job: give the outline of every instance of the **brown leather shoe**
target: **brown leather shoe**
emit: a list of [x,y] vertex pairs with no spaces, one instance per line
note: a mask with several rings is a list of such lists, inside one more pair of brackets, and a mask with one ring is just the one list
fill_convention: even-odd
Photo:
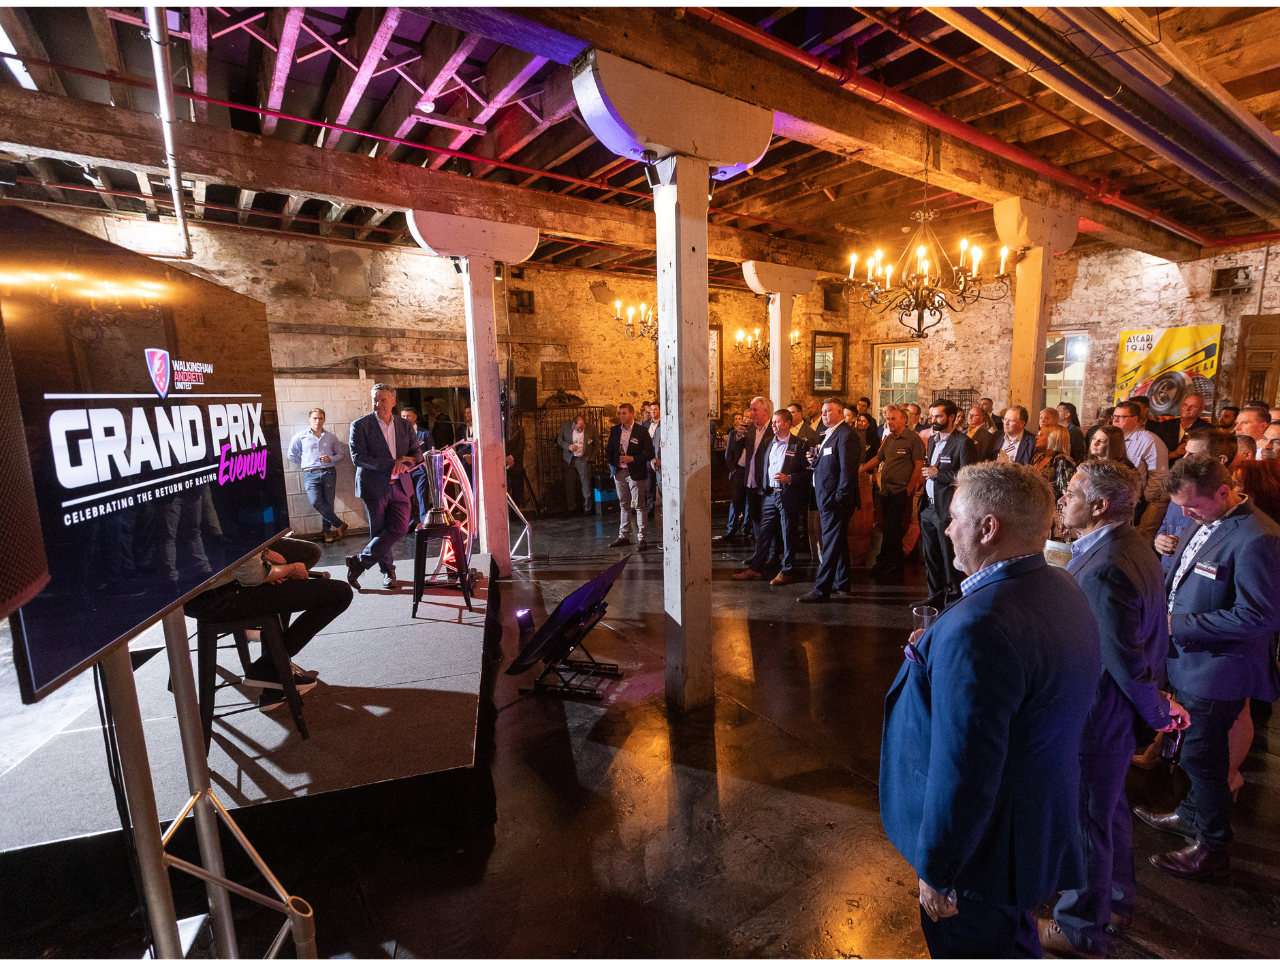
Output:
[[1042,947],[1045,951],[1055,955],[1070,957],[1105,957],[1105,954],[1087,952],[1076,947],[1068,938],[1054,919],[1036,918],[1037,930]]
[[791,575],[779,573],[770,581],[771,585],[785,585],[794,582],[796,578]]
[[731,579],[738,581],[758,581],[764,579],[762,574],[750,569],[746,569],[738,573],[732,574]]
[[1229,873],[1230,867],[1230,855],[1226,849],[1212,849],[1200,842],[1195,842],[1182,849],[1166,853],[1153,854],[1150,858],[1151,863],[1181,877],[1192,879],[1204,879]]
[[1178,817],[1176,813],[1162,814],[1157,814],[1141,806],[1134,806],[1131,811],[1142,821],[1158,830],[1176,835],[1192,841],[1196,841],[1196,832]]

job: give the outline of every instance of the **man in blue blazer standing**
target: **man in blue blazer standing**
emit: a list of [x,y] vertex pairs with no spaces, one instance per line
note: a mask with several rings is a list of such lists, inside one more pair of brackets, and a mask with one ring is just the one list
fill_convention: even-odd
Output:
[[1009,463],[982,463],[961,470],[948,530],[958,566],[966,573],[961,600],[944,611],[929,629],[910,638],[904,663],[886,699],[879,782],[882,822],[889,838],[918,874],[922,929],[933,958],[1041,956],[1033,911],[1055,890],[1081,887],[1084,877],[1078,822],[1079,740],[1101,669],[1097,625],[1083,594],[1067,572],[1048,566],[1041,551],[1054,517],[1054,491],[1034,470]]
[[352,459],[356,468],[355,494],[363,500],[369,520],[370,540],[361,553],[346,558],[347,578],[353,589],[359,590],[359,578],[364,571],[377,563],[383,574],[383,586],[388,589],[395,587],[395,573],[392,552],[395,545],[409,530],[413,487],[409,472],[421,458],[421,447],[415,430],[408,420],[393,415],[396,392],[393,386],[378,382],[371,389],[372,411],[352,422],[349,436]]
[[831,593],[846,593],[850,585],[848,530],[851,518],[861,505],[858,477],[865,446],[843,420],[843,404],[837,399],[827,398],[822,405],[822,420],[827,429],[818,446],[807,453],[813,470],[813,486],[818,506],[821,535],[821,559],[812,590],[796,599],[801,603],[826,602]]
[[1135,746],[1135,721],[1166,733],[1187,727],[1188,713],[1158,690],[1169,649],[1163,574],[1158,560],[1131,522],[1142,490],[1136,470],[1111,459],[1081,463],[1060,501],[1064,524],[1077,535],[1068,570],[1084,593],[1098,624],[1103,667],[1080,741],[1080,814],[1085,846],[1086,879],[1082,887],[1065,891],[1055,907],[1053,920],[1038,920],[1041,945],[1054,951],[1106,957],[1110,942],[1108,927],[1112,914],[1131,921],[1136,897],[1131,813],[1123,788]]
[[764,445],[765,455],[762,479],[763,500],[761,521],[757,527],[757,537],[754,554],[747,569],[733,575],[734,580],[761,580],[769,556],[776,551],[775,540],[780,538],[782,561],[780,572],[769,582],[773,585],[783,585],[792,582],[797,541],[798,519],[807,508],[811,486],[808,480],[807,444],[791,434],[792,412],[784,407],[774,413],[772,419],[773,435]]
[[1188,454],[1171,468],[1164,486],[1170,497],[1193,522],[1181,538],[1166,582],[1171,647],[1168,664],[1169,681],[1191,716],[1191,725],[1183,740],[1180,764],[1192,783],[1188,795],[1173,813],[1161,815],[1137,806],[1134,814],[1155,828],[1184,837],[1190,843],[1180,850],[1152,855],[1152,863],[1182,877],[1200,879],[1229,871],[1232,801],[1229,783],[1229,731],[1249,697],[1273,702],[1280,694],[1280,675],[1276,662],[1277,631],[1280,627],[1280,596],[1275,587],[1276,570],[1280,568],[1280,527],[1233,489],[1227,468],[1216,458]]

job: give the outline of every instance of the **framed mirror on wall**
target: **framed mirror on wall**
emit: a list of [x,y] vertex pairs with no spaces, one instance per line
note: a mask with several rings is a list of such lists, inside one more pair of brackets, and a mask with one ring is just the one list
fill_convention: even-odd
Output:
[[849,338],[847,333],[816,331],[813,334],[811,354],[811,394],[819,396],[843,396],[847,388],[848,346]]

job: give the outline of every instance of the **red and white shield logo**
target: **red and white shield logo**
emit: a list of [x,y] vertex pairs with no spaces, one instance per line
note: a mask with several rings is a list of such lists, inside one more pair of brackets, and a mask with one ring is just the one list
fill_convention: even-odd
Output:
[[165,399],[170,385],[170,360],[168,350],[149,348],[144,352],[151,379],[160,397]]

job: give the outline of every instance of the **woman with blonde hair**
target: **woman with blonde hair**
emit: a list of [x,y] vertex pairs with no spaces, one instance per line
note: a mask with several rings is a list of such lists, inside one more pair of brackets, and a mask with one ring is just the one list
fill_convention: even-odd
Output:
[[1031,466],[1040,471],[1042,475],[1054,488],[1056,497],[1060,499],[1076,470],[1076,465],[1070,457],[1070,434],[1067,428],[1056,425],[1048,425],[1040,429],[1036,439],[1036,451]]

